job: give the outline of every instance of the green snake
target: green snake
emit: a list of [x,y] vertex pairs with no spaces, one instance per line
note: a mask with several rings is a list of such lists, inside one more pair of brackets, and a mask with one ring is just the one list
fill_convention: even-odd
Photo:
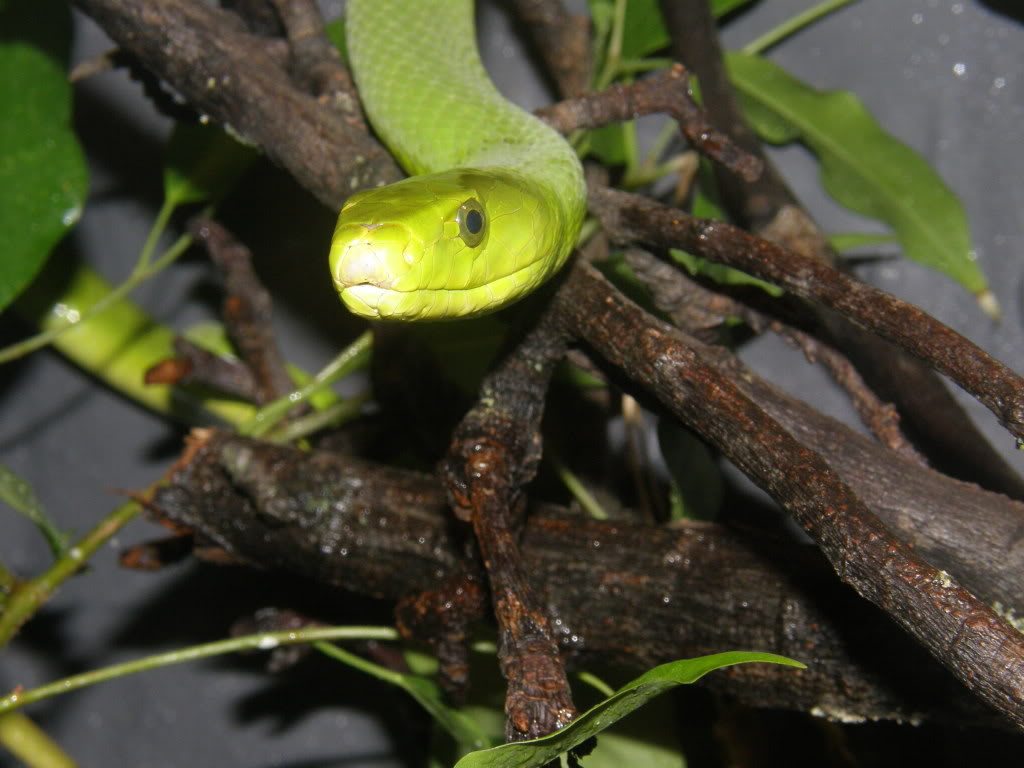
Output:
[[585,211],[585,187],[580,161],[565,140],[543,122],[504,99],[487,76],[476,46],[473,0],[348,0],[345,32],[350,63],[365,109],[374,129],[411,177],[397,183],[355,194],[344,203],[332,240],[329,262],[335,286],[348,309],[360,316],[394,320],[445,320],[490,313],[531,293],[564,264],[575,243]]

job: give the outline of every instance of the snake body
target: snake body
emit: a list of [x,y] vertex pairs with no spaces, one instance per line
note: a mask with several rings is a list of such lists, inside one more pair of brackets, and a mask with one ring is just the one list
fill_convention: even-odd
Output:
[[585,188],[581,166],[570,145],[547,125],[502,97],[485,72],[476,45],[473,0],[348,0],[346,32],[350,64],[372,126],[411,177],[401,182],[352,195],[342,208],[331,244],[330,266],[336,288],[349,310],[370,318],[406,320],[442,320],[490,313],[532,292],[563,265],[575,243],[585,210]]

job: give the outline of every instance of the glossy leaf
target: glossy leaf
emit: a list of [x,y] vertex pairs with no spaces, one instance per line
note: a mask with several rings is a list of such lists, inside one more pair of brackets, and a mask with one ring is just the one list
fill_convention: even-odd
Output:
[[923,158],[882,129],[855,95],[846,91],[817,91],[762,57],[734,53],[727,56],[728,73],[739,92],[748,118],[761,137],[774,144],[802,140],[815,154],[820,162],[822,184],[832,197],[851,210],[886,223],[893,230],[906,256],[943,272],[977,295],[987,291],[986,279],[974,260],[966,217],[960,202]]
[[66,77],[67,52],[70,39],[70,12],[66,3],[55,0],[0,0],[0,148],[0,311],[25,288],[41,268],[54,246],[80,218],[87,190],[87,173],[84,157],[70,125],[71,111],[71,90]]
[[68,535],[62,532],[49,520],[41,503],[28,483],[21,477],[5,466],[0,464],[0,499],[34,523],[46,539],[49,546],[55,557],[62,556],[67,547]]
[[768,662],[803,668],[799,662],[772,654],[752,652],[728,652],[697,658],[678,661],[656,667],[618,690],[615,694],[590,709],[560,731],[539,739],[502,745],[497,747],[468,754],[456,763],[456,768],[540,768],[563,753],[580,745],[655,697],[679,685],[692,683],[711,671],[735,664],[753,662]]
[[254,162],[256,155],[255,151],[241,144],[218,126],[210,124],[177,123],[167,146],[164,180],[165,201],[173,206],[202,201],[217,201],[225,195],[243,172]]

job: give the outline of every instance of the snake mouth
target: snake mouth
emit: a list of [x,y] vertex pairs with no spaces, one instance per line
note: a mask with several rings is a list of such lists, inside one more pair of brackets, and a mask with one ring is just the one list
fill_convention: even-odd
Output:
[[386,319],[394,313],[395,305],[400,297],[400,292],[369,283],[362,283],[348,286],[337,285],[340,297],[345,305],[353,314],[372,319]]
[[407,277],[413,263],[408,257],[410,235],[404,227],[395,224],[352,222],[339,227],[333,239],[329,262],[335,288],[348,309],[357,315],[370,318],[385,318],[393,314],[402,302],[402,293],[399,289],[400,282]]

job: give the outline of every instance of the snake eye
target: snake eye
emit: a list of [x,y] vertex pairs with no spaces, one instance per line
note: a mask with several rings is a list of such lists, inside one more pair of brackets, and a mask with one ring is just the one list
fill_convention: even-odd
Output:
[[468,247],[476,247],[484,240],[486,232],[486,216],[483,208],[476,199],[469,199],[460,206],[456,215],[456,220],[459,226],[459,235]]

